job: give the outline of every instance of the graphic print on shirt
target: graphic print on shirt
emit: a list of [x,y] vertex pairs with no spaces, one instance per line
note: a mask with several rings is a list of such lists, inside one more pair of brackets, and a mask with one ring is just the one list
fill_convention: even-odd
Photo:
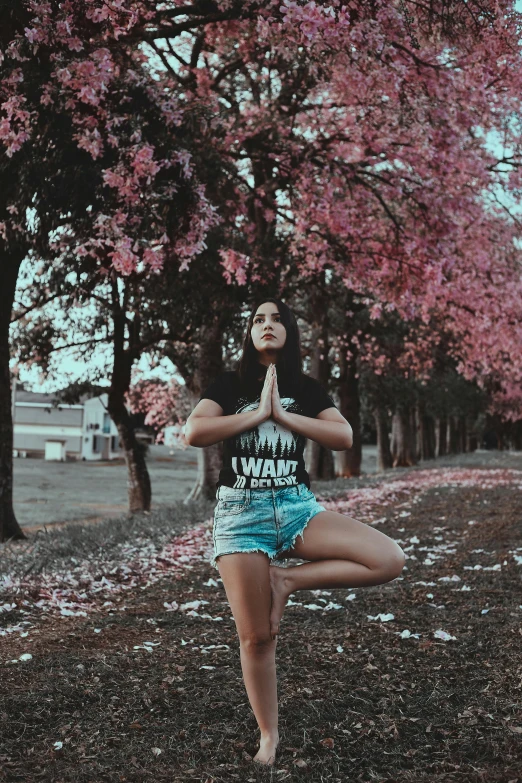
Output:
[[[241,488],[245,486],[263,488],[297,485],[296,471],[298,463],[296,453],[304,447],[305,438],[269,418],[253,429],[241,433],[235,437],[233,450],[237,456],[232,456],[232,467],[237,476],[234,487]],[[250,402],[243,398],[239,398],[235,414],[258,409],[260,398]],[[302,414],[302,408],[293,397],[281,397],[281,405],[287,411]]]

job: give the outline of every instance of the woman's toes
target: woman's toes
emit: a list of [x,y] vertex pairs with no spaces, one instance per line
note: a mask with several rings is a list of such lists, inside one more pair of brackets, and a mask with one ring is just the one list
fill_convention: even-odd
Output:
[[256,763],[264,765],[273,766],[275,763],[275,757],[277,748],[279,744],[279,740],[275,741],[270,739],[266,741],[261,740],[259,750],[253,759]]

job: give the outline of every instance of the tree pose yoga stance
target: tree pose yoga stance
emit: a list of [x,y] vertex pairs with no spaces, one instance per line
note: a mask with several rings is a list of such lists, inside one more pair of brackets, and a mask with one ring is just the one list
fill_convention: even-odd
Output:
[[[242,354],[236,370],[223,372],[206,389],[188,419],[184,433],[188,444],[202,448],[223,441],[223,466],[218,479],[213,531],[214,552],[212,564],[219,571],[236,625],[240,647],[240,659],[246,691],[261,733],[260,747],[253,761],[265,765],[273,766],[279,741],[275,654],[281,619],[289,596],[299,590],[379,585],[398,578],[405,564],[405,554],[394,540],[372,527],[320,505],[312,492],[302,456],[307,437],[334,451],[352,448],[352,428],[336,407],[333,400],[316,380],[302,373],[299,331],[293,311],[279,299],[268,298],[252,310],[246,330]],[[308,562],[294,567],[276,566],[275,561],[296,557]]]

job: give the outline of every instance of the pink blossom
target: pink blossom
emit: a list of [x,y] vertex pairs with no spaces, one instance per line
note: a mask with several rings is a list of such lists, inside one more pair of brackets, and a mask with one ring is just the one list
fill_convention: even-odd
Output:
[[158,271],[163,268],[164,260],[164,252],[162,247],[157,247],[155,248],[146,248],[143,253],[143,259],[146,264],[154,271]]
[[225,270],[224,275],[229,284],[234,280],[239,285],[245,285],[247,281],[246,273],[250,260],[248,256],[230,249],[221,249],[219,253],[222,259],[221,264]]

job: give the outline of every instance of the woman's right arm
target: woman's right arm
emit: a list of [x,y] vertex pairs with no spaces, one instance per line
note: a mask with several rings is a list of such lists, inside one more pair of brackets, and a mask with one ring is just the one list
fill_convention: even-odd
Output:
[[258,409],[241,413],[224,416],[222,407],[215,401],[205,398],[200,400],[187,420],[185,427],[185,439],[189,445],[199,447],[206,447],[258,426],[264,420]]

